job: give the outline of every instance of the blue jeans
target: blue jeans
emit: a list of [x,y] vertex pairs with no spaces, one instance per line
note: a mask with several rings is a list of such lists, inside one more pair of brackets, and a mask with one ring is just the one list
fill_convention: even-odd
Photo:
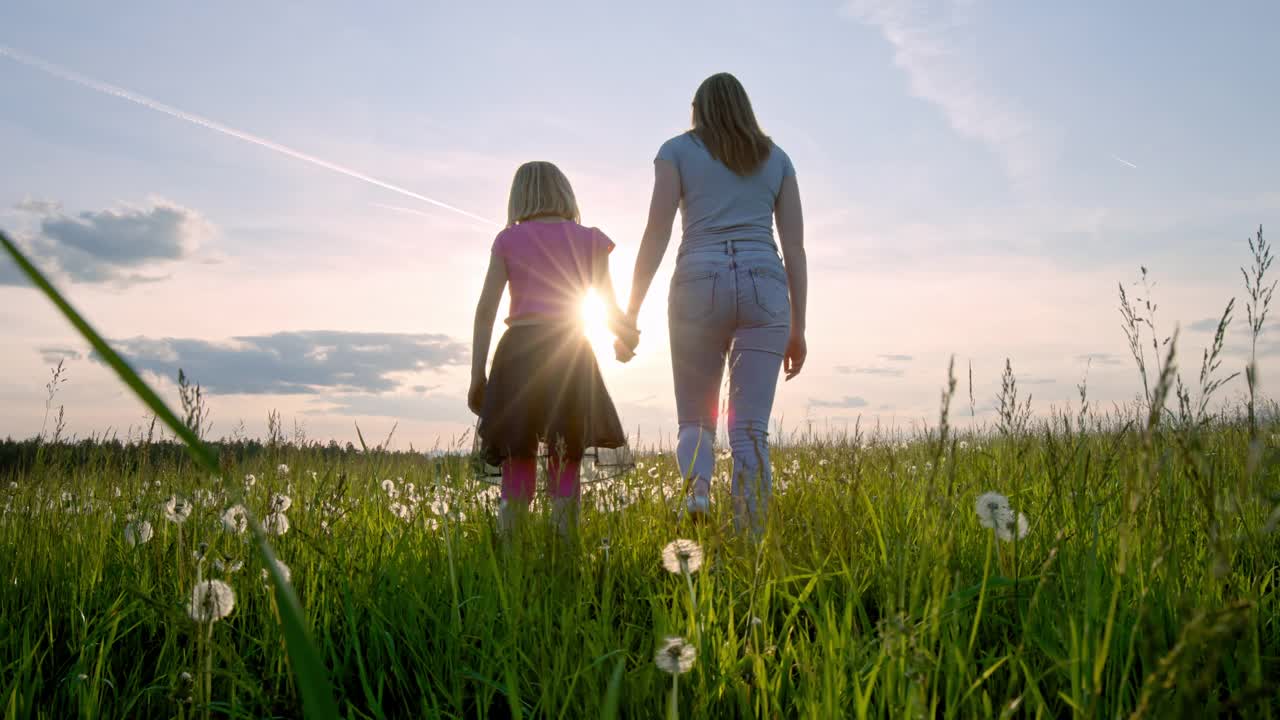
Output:
[[787,275],[773,244],[757,242],[746,243],[727,242],[715,248],[701,248],[679,256],[669,295],[670,342],[679,426],[677,458],[683,476],[692,483],[694,493],[707,494],[715,463],[715,430],[720,408],[720,391],[727,363],[729,371],[728,432],[733,461],[731,488],[735,522],[740,531],[747,524],[756,532],[762,531],[772,486],[768,436],[768,423],[790,330],[790,305]]

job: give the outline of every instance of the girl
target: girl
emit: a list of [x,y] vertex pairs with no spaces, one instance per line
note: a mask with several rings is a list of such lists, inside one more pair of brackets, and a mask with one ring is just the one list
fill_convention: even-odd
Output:
[[[627,327],[617,306],[607,261],[614,243],[598,229],[582,227],[574,192],[564,174],[550,162],[530,162],[519,167],[512,182],[508,210],[508,226],[495,239],[483,289],[475,314],[469,408],[479,416],[478,434],[486,461],[502,468],[502,501],[498,524],[504,533],[510,529],[516,513],[527,509],[535,491],[536,459],[540,442],[548,447],[547,473],[553,513],[561,532],[566,534],[575,517],[580,494],[579,464],[587,447],[619,448],[627,441],[581,324],[581,303],[588,289],[597,289],[610,309],[611,327],[619,339],[619,360],[627,361],[630,354],[625,348],[639,341],[634,327]],[[503,289],[509,282],[511,294],[509,325],[498,344],[488,378],[484,372],[491,336]]]
[[807,353],[805,334],[807,272],[800,193],[789,156],[760,129],[743,86],[731,74],[723,73],[706,78],[693,96],[692,129],[665,142],[658,151],[649,217],[636,261],[628,315],[633,323],[669,243],[677,206],[682,213],[683,233],[669,295],[670,342],[679,426],[677,453],[680,469],[692,488],[686,507],[694,517],[708,513],[720,385],[727,365],[730,376],[728,432],[733,459],[732,494],[736,525],[761,533],[771,492],[768,424],[780,369],[789,381],[801,372]]

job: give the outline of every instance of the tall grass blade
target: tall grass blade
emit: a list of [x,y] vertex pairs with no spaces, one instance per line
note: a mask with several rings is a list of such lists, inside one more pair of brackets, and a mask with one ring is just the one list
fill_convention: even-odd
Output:
[[[0,243],[27,277],[59,310],[102,359],[148,408],[180,438],[195,461],[211,474],[220,475],[219,458],[167,406],[122,357],[118,355],[27,258],[8,236],[0,231]],[[250,515],[249,519],[262,558],[272,577],[289,655],[302,697],[304,714],[307,718],[338,719],[338,714],[328,674],[306,629],[302,609],[295,593],[281,573],[265,534],[256,519]]]

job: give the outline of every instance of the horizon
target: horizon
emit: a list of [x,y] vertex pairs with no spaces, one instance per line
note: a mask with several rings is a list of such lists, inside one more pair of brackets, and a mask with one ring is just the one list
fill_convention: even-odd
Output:
[[[601,227],[618,245],[610,267],[623,302],[648,204],[653,155],[664,140],[688,128],[688,101],[701,78],[725,68],[743,79],[762,124],[794,160],[805,206],[811,280],[808,365],[796,380],[780,384],[773,419],[786,425],[935,424],[949,356],[956,359],[953,420],[968,421],[967,368],[972,362],[977,422],[990,421],[1006,356],[1037,414],[1072,404],[1087,367],[1091,401],[1103,406],[1135,399],[1142,388],[1120,324],[1117,284],[1131,291],[1144,266],[1151,274],[1161,336],[1179,326],[1181,370],[1190,379],[1229,298],[1238,300],[1223,369],[1243,371],[1248,342],[1240,268],[1251,261],[1245,239],[1280,224],[1280,146],[1270,140],[1280,122],[1280,101],[1254,94],[1268,82],[1266,29],[1280,20],[1280,8],[1262,2],[1227,8],[1001,8],[960,1],[921,4],[871,1],[788,8],[764,28],[750,22],[755,4],[718,35],[719,8],[691,9],[673,29],[662,7],[614,9],[520,8],[500,16],[467,7],[402,8],[382,17],[360,10],[105,8],[88,5],[71,14],[31,4],[15,9],[0,40],[0,82],[26,101],[0,109],[0,149],[14,170],[0,179],[0,222],[98,328],[172,403],[179,366],[210,394],[214,438],[244,421],[249,436],[263,437],[268,409],[303,422],[311,438],[355,442],[355,424],[380,439],[394,426],[400,450],[463,434],[473,423],[465,401],[471,316],[512,173],[524,160],[551,159],[566,171],[581,202],[585,224]],[[143,423],[144,410],[4,258],[0,263],[0,314],[9,351],[0,362],[0,436],[22,439],[40,432],[50,367],[64,358],[70,379],[57,396],[75,436]],[[675,260],[671,249],[644,305],[640,354],[629,366],[599,357],[625,427],[648,437],[671,435],[675,418],[665,334],[665,286]],[[529,35],[574,33],[579,42],[542,41],[540,82],[520,84]],[[646,57],[660,31],[690,46],[688,58]],[[1258,353],[1264,390],[1280,344],[1269,322]],[[1223,388],[1226,403],[1245,390],[1240,378]],[[203,33],[159,32],[199,25]]]

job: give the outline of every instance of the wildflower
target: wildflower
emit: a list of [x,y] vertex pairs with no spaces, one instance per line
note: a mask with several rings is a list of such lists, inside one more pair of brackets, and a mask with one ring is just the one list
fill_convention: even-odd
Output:
[[122,492],[120,486],[113,486],[113,496],[117,498],[122,497]]
[[16,490],[18,489],[18,485],[16,481],[10,481],[9,484],[9,489],[12,490]]
[[406,522],[412,521],[412,512],[411,508],[399,502],[393,502],[389,507],[390,511],[398,518]]
[[290,470],[287,464],[281,464],[277,465],[277,475],[282,478],[289,475]]
[[263,521],[262,526],[265,532],[272,535],[282,535],[287,533],[290,527],[290,523],[287,517],[283,513],[275,512],[268,515]]
[[[286,582],[291,582],[291,570],[287,565],[278,559],[276,559],[275,564],[280,574]],[[270,582],[270,571],[266,568],[261,569],[261,576],[264,582]]]
[[271,512],[276,513],[283,513],[290,509],[292,505],[292,500],[288,495],[277,493],[272,496],[270,507]]
[[125,540],[128,545],[133,546],[145,544],[152,539],[154,532],[150,523],[146,519],[129,523],[125,528],[124,533]]
[[683,674],[691,670],[697,656],[697,648],[683,638],[675,636],[667,636],[655,654],[655,663],[659,669],[673,675]]
[[654,478],[658,477],[659,473],[659,469],[656,467],[651,467],[648,472],[649,477]]
[[243,567],[243,561],[233,561],[221,559],[215,559],[212,564],[216,571],[231,574],[240,571]]
[[184,671],[179,674],[179,681],[184,684],[191,684],[193,681],[192,675],[188,672]]
[[988,492],[979,496],[975,504],[975,509],[981,524],[985,527],[995,529],[1006,527],[1015,520],[1014,516],[1009,504],[1008,498],[996,492]]
[[381,488],[389,497],[395,498],[398,494],[398,492],[394,481],[390,479],[384,479],[381,483]]
[[824,467],[828,465],[828,460],[824,459],[820,459],[818,463],[819,467]]
[[193,589],[191,601],[188,607],[188,615],[197,622],[208,623],[222,619],[229,615],[235,606],[235,596],[230,586],[219,580],[207,580],[197,584]]
[[959,449],[963,451],[968,449],[969,445],[968,441],[961,440],[958,445]]
[[247,509],[242,505],[236,505],[229,508],[223,513],[221,518],[223,526],[226,531],[238,534],[243,534],[246,530],[248,526],[247,519]]
[[252,488],[256,483],[257,479],[254,474],[245,474],[244,482],[246,489]]
[[1012,516],[1012,511],[1010,511],[1010,516],[1007,521],[996,528],[998,537],[1006,542],[1025,538],[1029,532],[1029,522],[1025,514],[1018,512],[1015,520]]
[[691,574],[695,572],[703,565],[703,551],[699,544],[695,541],[684,539],[677,539],[667,544],[662,551],[662,559],[665,569],[673,573],[684,573]]

